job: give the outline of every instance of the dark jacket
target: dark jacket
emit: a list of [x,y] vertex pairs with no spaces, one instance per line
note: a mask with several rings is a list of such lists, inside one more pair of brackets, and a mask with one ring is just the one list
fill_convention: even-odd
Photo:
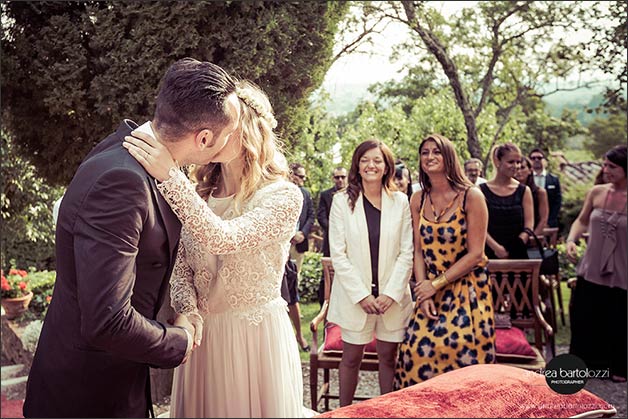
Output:
[[299,218],[298,231],[301,231],[305,237],[304,241],[295,245],[297,252],[302,253],[308,250],[309,245],[308,242],[308,237],[314,222],[314,208],[312,199],[310,194],[308,190],[303,187],[299,187],[304,197],[304,199],[301,213]]
[[545,188],[547,192],[548,198],[549,213],[548,218],[548,227],[558,227],[558,219],[562,203],[562,195],[560,182],[558,177],[549,173],[547,173],[545,180]]
[[147,417],[150,402],[149,381],[149,367],[172,368],[180,364],[187,348],[187,334],[182,328],[165,325],[154,320],[164,299],[179,239],[181,225],[157,190],[154,181],[120,143],[138,125],[126,119],[115,132],[96,146],[79,167],[63,198],[56,230],[56,252],[57,276],[51,303],[46,316],[28,380],[24,411],[25,417]]
[[322,192],[320,194],[319,202],[317,212],[317,219],[319,224],[323,230],[323,247],[322,249],[324,258],[330,256],[329,239],[328,235],[329,231],[329,217],[333,196],[338,190],[336,186],[333,187]]

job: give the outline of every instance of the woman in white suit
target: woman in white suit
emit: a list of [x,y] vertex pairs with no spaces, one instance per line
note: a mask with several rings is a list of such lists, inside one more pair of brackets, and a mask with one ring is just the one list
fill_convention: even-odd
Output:
[[379,361],[379,381],[381,394],[392,391],[397,346],[403,339],[407,322],[412,311],[411,296],[408,282],[413,265],[413,242],[411,216],[407,196],[394,187],[395,164],[393,156],[389,148],[379,140],[369,139],[360,144],[353,153],[348,187],[334,195],[329,222],[330,254],[335,272],[330,299],[328,320],[340,326],[343,340],[343,354],[339,370],[340,386],[340,406],[351,405],[358,380],[359,369],[365,345],[376,336],[376,345]]

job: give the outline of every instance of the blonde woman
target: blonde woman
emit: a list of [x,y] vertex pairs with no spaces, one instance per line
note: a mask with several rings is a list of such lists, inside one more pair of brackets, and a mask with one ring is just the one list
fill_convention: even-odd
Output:
[[298,417],[304,414],[302,400],[302,376],[299,352],[280,290],[284,266],[304,198],[298,188],[287,180],[287,165],[278,150],[274,128],[276,124],[268,98],[258,87],[249,82],[238,82],[236,91],[241,107],[240,126],[211,164],[196,168],[192,175],[196,186],[179,170],[167,150],[151,136],[133,132],[138,139],[126,136],[126,148],[160,182],[158,188],[183,225],[177,260],[171,282],[171,298],[179,323],[188,321],[203,331],[201,341],[186,363],[175,370],[170,417]]

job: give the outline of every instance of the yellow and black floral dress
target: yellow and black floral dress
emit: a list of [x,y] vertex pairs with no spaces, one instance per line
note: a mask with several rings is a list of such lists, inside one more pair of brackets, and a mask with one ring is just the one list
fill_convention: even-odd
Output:
[[[485,267],[488,260],[485,256],[481,264],[468,274],[447,285],[436,292],[433,298],[438,316],[437,320],[428,319],[417,305],[407,328],[404,340],[400,346],[394,382],[394,389],[404,388],[423,381],[445,372],[474,364],[493,363],[495,358],[495,344],[494,321],[491,290]],[[431,222],[424,217],[422,202],[419,216],[420,220],[419,225],[422,253],[426,267],[428,280],[432,280],[451,266],[467,253],[467,223],[465,209],[466,191],[462,205],[455,210],[446,222]]]

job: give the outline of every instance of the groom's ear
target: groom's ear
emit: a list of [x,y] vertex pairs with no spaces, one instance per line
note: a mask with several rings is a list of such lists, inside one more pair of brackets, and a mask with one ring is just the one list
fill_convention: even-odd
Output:
[[215,142],[215,138],[212,130],[207,129],[203,129],[196,134],[195,141],[195,145],[199,150],[203,150],[208,147],[212,147]]

